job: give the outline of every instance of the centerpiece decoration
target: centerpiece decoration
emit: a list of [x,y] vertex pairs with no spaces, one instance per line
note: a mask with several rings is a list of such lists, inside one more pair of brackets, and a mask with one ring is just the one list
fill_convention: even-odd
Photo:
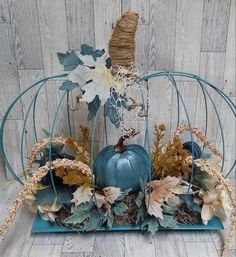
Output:
[[[10,228],[17,210],[24,201],[28,204],[30,211],[37,213],[32,232],[52,232],[138,230],[146,230],[152,233],[165,229],[174,230],[186,230],[224,229],[221,221],[228,217],[231,222],[228,238],[221,255],[225,257],[236,222],[236,206],[235,195],[231,184],[223,174],[225,156],[224,147],[222,154],[206,137],[206,133],[191,125],[189,115],[175,80],[176,76],[189,78],[195,80],[205,96],[205,105],[207,96],[214,105],[207,89],[211,89],[221,96],[235,116],[236,107],[228,97],[216,87],[193,74],[165,71],[142,76],[135,67],[135,34],[138,22],[138,13],[127,12],[118,20],[109,43],[109,56],[105,51],[83,44],[80,50],[63,53],[58,53],[58,58],[66,73],[42,79],[21,93],[8,109],[1,125],[1,146],[3,158],[8,169],[16,179],[23,186],[7,216],[6,221],[0,228],[0,236]],[[64,81],[60,87],[62,96],[52,120],[53,124],[49,132],[45,131],[45,138],[38,139],[35,128],[35,143],[27,157],[27,165],[22,161],[23,173],[25,180],[14,171],[7,157],[4,147],[4,128],[9,114],[17,101],[33,87],[39,88],[28,107],[36,106],[37,96],[41,88],[46,86],[46,81],[63,77]],[[174,133],[167,142],[163,140],[167,131],[166,124],[156,124],[154,128],[153,142],[150,142],[149,127],[149,110],[148,81],[156,77],[166,77],[176,91],[178,103],[184,106],[188,122],[187,124],[179,124],[179,119]],[[68,124],[70,129],[69,113],[78,110],[85,102],[88,112],[88,119],[92,124],[92,129],[80,124],[82,138],[76,138],[71,135],[65,136],[55,135],[55,122],[63,100],[67,95]],[[99,112],[104,114],[105,147],[96,155],[94,150],[96,125],[99,118]],[[131,125],[131,121],[141,120],[145,125],[144,145],[129,143],[134,138],[139,137],[140,131]],[[108,145],[107,130],[107,118],[115,129],[120,129],[121,133],[120,138],[113,138],[118,142],[113,145]],[[71,106],[68,101],[68,97],[75,88],[79,89],[76,106]],[[141,97],[136,99],[131,90],[138,92]],[[190,141],[183,140],[183,134],[189,134]],[[27,115],[22,131],[24,132],[28,116]],[[33,125],[37,126],[34,115]],[[222,140],[224,140],[223,130],[221,130]],[[228,174],[233,170],[235,162]]]

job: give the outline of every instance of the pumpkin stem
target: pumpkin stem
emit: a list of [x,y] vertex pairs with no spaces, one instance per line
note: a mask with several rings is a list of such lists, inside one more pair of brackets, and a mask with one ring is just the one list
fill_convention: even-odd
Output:
[[120,153],[124,152],[126,149],[127,148],[125,144],[124,146],[124,142],[127,138],[128,139],[132,138],[141,132],[136,132],[135,129],[131,128],[129,133],[124,134],[119,138],[118,143],[114,146],[114,150]]

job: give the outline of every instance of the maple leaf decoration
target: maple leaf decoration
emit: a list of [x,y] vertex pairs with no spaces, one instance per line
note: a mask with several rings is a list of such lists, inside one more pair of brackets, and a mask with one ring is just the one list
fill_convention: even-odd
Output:
[[149,187],[147,186],[145,193],[145,200],[148,211],[149,214],[161,219],[164,219],[162,206],[165,204],[172,206],[176,205],[180,203],[180,201],[179,197],[175,195],[172,191],[174,191],[177,186],[181,183],[181,178],[179,178],[167,176],[167,177],[161,180],[155,180],[150,182],[151,192],[149,195],[148,191]]
[[199,195],[202,199],[203,205],[201,213],[201,217],[204,224],[207,225],[209,220],[210,220],[215,216],[220,217],[218,218],[224,219],[230,216],[231,211],[231,207],[229,197],[227,193],[221,185],[218,185],[216,188],[210,191],[206,191],[202,189],[200,190]]
[[92,188],[88,188],[81,186],[73,193],[74,198],[70,201],[76,204],[74,205],[77,206],[81,204],[82,203],[88,202],[92,199],[97,204],[98,208],[102,208],[103,204],[106,209],[110,209],[112,203],[113,204],[122,194],[122,190],[121,192],[120,188],[112,187],[106,187],[104,188],[100,191],[95,193],[95,197],[93,197]]

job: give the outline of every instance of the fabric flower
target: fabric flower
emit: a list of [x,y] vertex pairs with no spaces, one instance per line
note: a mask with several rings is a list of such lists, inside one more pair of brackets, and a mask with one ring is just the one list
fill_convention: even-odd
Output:
[[39,213],[42,219],[52,221],[50,222],[55,222],[56,215],[55,213],[59,211],[61,209],[62,205],[60,203],[59,204],[57,199],[56,197],[54,201],[50,206],[49,204],[45,204],[40,206],[37,206],[39,211]]
[[116,80],[114,78],[111,73],[111,69],[107,69],[105,59],[105,55],[99,58],[94,61],[93,57],[89,55],[82,55],[78,52],[77,54],[84,64],[82,65],[78,65],[77,68],[72,71],[68,76],[69,80],[80,85],[82,89],[85,93],[83,94],[82,99],[88,103],[92,102],[97,95],[98,95],[102,105],[104,105],[110,96],[110,91],[113,87],[119,94],[124,94],[124,86]]
[[41,184],[36,184],[31,187],[31,191],[30,192],[26,194],[25,199],[25,203],[29,206],[29,210],[33,213],[37,213],[38,209],[38,207],[34,205],[33,204],[36,199],[36,197],[37,191],[42,189],[46,187],[45,186]]
[[167,177],[161,180],[157,180],[151,181],[150,185],[152,190],[152,191],[149,196],[148,190],[148,186],[145,195],[145,200],[148,211],[149,214],[161,219],[164,219],[162,211],[162,207],[164,204],[168,204],[170,206],[174,206],[180,204],[180,200],[178,196],[177,196],[171,191],[173,190],[180,184],[181,178],[179,178],[167,176]]
[[73,198],[71,201],[73,204],[74,202],[76,207],[82,203],[89,202],[91,199],[93,197],[93,200],[100,209],[104,204],[106,207],[110,207],[110,205],[114,203],[122,193],[120,189],[121,188],[111,187],[107,187],[102,189],[102,191],[98,192],[95,193],[95,197],[94,198],[93,196],[92,189],[87,187],[80,186],[73,194],[74,197]]
[[219,218],[223,219],[229,216],[231,209],[231,207],[228,195],[224,189],[221,185],[218,185],[214,190],[210,191],[205,191],[202,189],[200,190],[199,195],[202,199],[203,203],[203,205],[201,213],[201,217],[204,224],[207,225],[209,220],[210,220],[215,216],[219,217]]

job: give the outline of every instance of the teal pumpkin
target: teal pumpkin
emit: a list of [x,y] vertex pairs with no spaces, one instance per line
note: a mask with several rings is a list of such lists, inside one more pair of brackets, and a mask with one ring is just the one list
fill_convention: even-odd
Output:
[[97,185],[102,188],[109,186],[119,187],[122,190],[131,189],[131,192],[138,192],[141,188],[140,182],[148,182],[151,175],[151,167],[149,155],[143,147],[137,144],[123,145],[124,138],[121,137],[117,145],[114,146],[110,145],[104,148],[97,156],[94,163],[94,172],[96,180]]

